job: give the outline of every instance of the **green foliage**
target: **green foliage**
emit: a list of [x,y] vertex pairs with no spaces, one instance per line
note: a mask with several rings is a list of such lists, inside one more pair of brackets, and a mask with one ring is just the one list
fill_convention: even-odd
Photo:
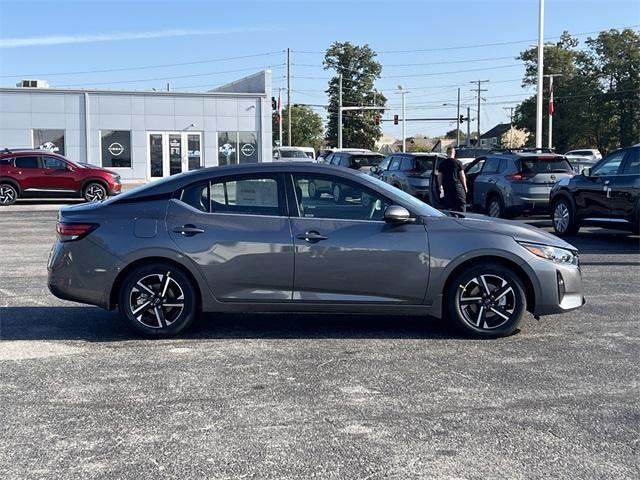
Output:
[[[319,149],[323,139],[324,129],[321,117],[317,114],[308,106],[298,105],[293,104],[291,109],[292,113],[291,123],[292,137],[292,145],[313,147],[316,151]],[[288,109],[285,105],[283,109],[283,142],[286,146],[288,138]],[[274,146],[279,139],[279,127],[276,121],[275,112],[272,116],[272,126],[273,130],[272,134]]]
[[457,136],[457,132],[459,132],[459,138],[464,140],[466,133],[459,129],[454,129],[445,133],[444,138],[450,139],[454,139],[458,138]]
[[[326,137],[330,146],[337,146],[338,138],[339,74],[342,74],[343,94],[343,106],[384,106],[386,102],[386,97],[374,88],[374,81],[380,77],[382,66],[375,60],[376,54],[368,45],[358,46],[348,42],[335,42],[327,49],[323,63],[325,69],[335,70],[336,74],[329,82],[327,93],[329,97],[329,119]],[[375,141],[382,136],[381,127],[374,124],[374,115],[382,115],[383,110],[368,110],[366,111],[348,111],[343,113],[343,147],[364,148],[374,149]]]
[[[579,50],[579,41],[565,32],[554,46],[545,48],[544,74],[562,74],[554,80],[555,109],[553,127],[554,145],[559,152],[581,147],[596,147],[603,153],[616,148],[636,143],[640,137],[640,35],[631,29],[602,31],[597,37],[586,39],[586,49]],[[535,134],[536,97],[532,96],[521,103],[516,109],[514,122],[518,127],[527,129]],[[537,72],[537,47],[521,52],[520,59],[526,63],[523,85],[535,85]],[[544,90],[543,117],[548,119],[548,90]],[[544,121],[543,144],[546,145],[548,122]],[[529,145],[536,143],[533,134],[529,140]]]

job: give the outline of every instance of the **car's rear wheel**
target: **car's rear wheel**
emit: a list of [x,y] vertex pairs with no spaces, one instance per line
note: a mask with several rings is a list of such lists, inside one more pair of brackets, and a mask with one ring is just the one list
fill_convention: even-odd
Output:
[[150,338],[166,338],[174,336],[188,328],[193,322],[197,313],[197,293],[191,280],[182,271],[171,265],[160,263],[153,263],[138,267],[129,273],[121,285],[118,297],[118,306],[121,314],[131,328],[140,335]]
[[505,218],[505,209],[504,204],[499,196],[493,194],[487,203],[487,212],[488,216],[495,218]]
[[101,184],[96,182],[92,182],[85,186],[83,193],[84,199],[88,202],[95,202],[103,200],[107,197],[107,191],[105,187]]
[[570,201],[565,198],[561,198],[554,202],[552,210],[552,220],[555,233],[562,236],[567,235],[575,235],[578,231],[580,227],[577,221],[575,211]]
[[478,265],[460,272],[448,283],[446,295],[446,311],[448,318],[456,329],[467,335],[482,338],[493,338],[511,335],[518,327],[526,310],[526,296],[523,283],[517,274],[510,268],[500,265],[487,264]]
[[18,191],[13,185],[8,183],[3,183],[5,184],[0,184],[0,205],[6,206],[14,204],[18,197]]
[[316,199],[320,197],[320,193],[317,189],[317,187],[314,181],[310,181],[308,185],[308,193],[310,198],[315,199]]

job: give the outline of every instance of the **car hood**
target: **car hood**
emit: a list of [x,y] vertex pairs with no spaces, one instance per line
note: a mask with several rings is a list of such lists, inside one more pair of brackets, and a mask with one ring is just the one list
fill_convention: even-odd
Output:
[[456,214],[454,221],[466,228],[485,231],[510,236],[517,241],[521,241],[549,245],[570,250],[577,251],[577,248],[552,234],[538,228],[519,222],[501,219],[495,219],[483,215],[473,214]]

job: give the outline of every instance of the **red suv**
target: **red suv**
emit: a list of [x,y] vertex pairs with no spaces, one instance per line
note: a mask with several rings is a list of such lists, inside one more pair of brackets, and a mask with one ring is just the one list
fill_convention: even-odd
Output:
[[118,174],[100,167],[78,164],[55,153],[42,150],[5,150],[0,151],[0,205],[12,205],[19,197],[40,196],[79,196],[90,202],[106,199],[108,195],[115,195],[121,192],[121,180]]

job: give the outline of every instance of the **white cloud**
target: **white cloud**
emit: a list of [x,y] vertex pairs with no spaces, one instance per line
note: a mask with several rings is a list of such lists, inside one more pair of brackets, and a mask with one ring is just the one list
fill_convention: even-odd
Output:
[[273,29],[265,28],[239,28],[237,29],[197,30],[175,29],[149,32],[92,34],[78,35],[49,36],[14,38],[0,38],[0,48],[10,48],[72,44],[106,42],[127,40],[148,39],[186,36],[219,35],[239,33],[274,31]]

